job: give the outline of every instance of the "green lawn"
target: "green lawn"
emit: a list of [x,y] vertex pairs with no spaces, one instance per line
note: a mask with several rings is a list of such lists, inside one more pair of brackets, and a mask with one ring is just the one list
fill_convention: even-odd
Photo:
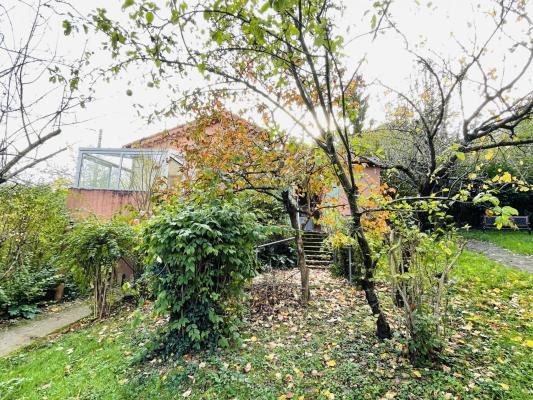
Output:
[[531,235],[526,231],[499,231],[495,230],[491,231],[485,231],[473,230],[475,231],[462,232],[462,235],[467,238],[491,242],[499,246],[507,249],[518,254],[533,255],[533,232]]
[[[373,335],[374,324],[361,293],[324,273],[313,271],[313,294],[315,299],[305,312],[297,308],[290,295],[268,316],[263,313],[250,315],[243,330],[244,344],[240,349],[209,353],[168,363],[157,361],[143,366],[132,363],[137,346],[131,345],[130,311],[124,310],[115,318],[59,336],[50,342],[38,345],[0,361],[0,399],[258,399],[375,399],[380,398],[419,399],[529,399],[533,394],[533,331],[532,324],[533,276],[501,266],[477,254],[464,252],[455,272],[450,318],[453,331],[441,364],[428,368],[413,369],[407,360],[399,338],[384,342],[377,341]],[[398,321],[389,300],[382,287],[383,299],[396,331]]]

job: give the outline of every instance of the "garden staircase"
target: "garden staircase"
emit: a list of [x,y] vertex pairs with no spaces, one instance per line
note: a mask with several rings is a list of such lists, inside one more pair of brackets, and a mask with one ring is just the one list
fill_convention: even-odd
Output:
[[303,237],[303,241],[306,263],[309,268],[316,269],[327,269],[331,265],[332,259],[332,253],[329,251],[324,249],[324,241],[326,237],[326,234],[319,232],[304,232]]

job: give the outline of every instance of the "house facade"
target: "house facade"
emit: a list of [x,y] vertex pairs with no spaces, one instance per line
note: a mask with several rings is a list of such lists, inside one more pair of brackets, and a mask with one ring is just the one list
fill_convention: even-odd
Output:
[[[195,122],[160,132],[125,145],[121,148],[80,148],[74,184],[69,190],[67,205],[73,214],[80,217],[93,214],[101,218],[110,218],[116,213],[130,209],[145,210],[151,196],[150,191],[159,180],[165,185],[171,186],[175,184],[178,173],[184,159],[183,155],[188,141],[187,131]],[[365,196],[379,190],[381,169],[378,160],[359,156],[358,163],[361,170],[360,189]],[[335,186],[327,196],[336,198],[342,214],[347,216],[350,214],[345,194],[341,188]],[[205,128],[206,134],[222,128],[216,121]],[[306,229],[316,229],[313,225],[307,221]]]
[[172,185],[177,174],[182,158],[183,149],[185,142],[185,133],[186,125],[164,131],[125,145],[121,148],[79,148],[77,167],[73,185],[70,189],[67,199],[67,206],[76,216],[93,215],[103,218],[110,218],[116,213],[131,207],[138,209],[142,208],[150,191],[158,179],[164,178],[166,184]]

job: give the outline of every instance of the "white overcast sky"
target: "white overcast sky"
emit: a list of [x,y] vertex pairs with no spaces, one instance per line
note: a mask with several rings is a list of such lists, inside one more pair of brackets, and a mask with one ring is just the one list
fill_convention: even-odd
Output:
[[[153,90],[141,84],[134,85],[134,94],[130,97],[126,95],[127,81],[142,82],[143,71],[132,71],[127,76],[115,82],[98,84],[96,88],[96,100],[77,113],[77,119],[84,122],[64,129],[60,137],[47,144],[43,151],[49,151],[68,144],[69,150],[51,161],[47,167],[56,167],[67,171],[75,169],[75,158],[79,147],[96,146],[99,129],[103,130],[103,147],[119,147],[126,143],[191,119],[191,116],[184,116],[180,120],[172,119],[163,120],[149,125],[139,117],[133,107],[134,103],[140,102],[147,108],[169,98],[165,90]],[[475,34],[483,38],[494,26],[488,13],[492,3],[487,0],[438,0],[431,2],[423,0],[395,0],[392,7],[393,17],[399,27],[412,42],[425,42],[425,50],[430,49],[448,57],[458,56],[458,48],[454,43],[452,34],[465,42]],[[388,32],[372,40],[367,36],[349,43],[346,51],[349,56],[349,62],[354,66],[365,53],[367,61],[362,71],[367,82],[379,80],[390,86],[401,89],[406,87],[414,70],[413,58],[405,51],[403,43],[395,32]],[[65,39],[61,26],[61,18],[49,21],[52,27],[42,45],[58,49],[66,58],[78,55],[81,48],[99,49],[101,39],[95,36],[75,35]],[[357,26],[346,38],[368,30],[370,26],[370,15],[361,15],[362,4],[371,5],[372,1],[346,0],[347,9],[340,24]],[[105,7],[111,17],[125,18],[120,9],[123,0],[73,0],[73,4],[81,13],[86,14],[98,7]],[[499,71],[503,71],[502,65],[509,72],[522,61],[519,54],[506,54],[507,44],[503,38],[500,44],[487,58]],[[384,118],[384,90],[376,85],[370,88],[370,117],[377,120]],[[28,25],[24,11],[17,14],[16,34],[22,37]],[[110,61],[105,54],[98,52],[93,62],[104,65]],[[533,76],[528,76],[520,85],[531,88]],[[199,82],[190,82],[191,88]],[[0,0],[9,3],[16,0]],[[527,8],[533,8],[530,0]],[[35,170],[33,177],[39,176]],[[513,31],[512,21],[509,29]]]

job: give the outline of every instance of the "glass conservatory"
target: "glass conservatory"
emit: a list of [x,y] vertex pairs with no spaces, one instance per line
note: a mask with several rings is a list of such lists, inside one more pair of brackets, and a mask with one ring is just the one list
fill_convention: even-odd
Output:
[[131,191],[147,191],[159,177],[170,178],[169,173],[173,170],[173,166],[180,162],[176,154],[169,150],[143,149],[135,149],[125,148],[115,149],[93,148],[80,148],[74,187],[81,189],[97,189]]

